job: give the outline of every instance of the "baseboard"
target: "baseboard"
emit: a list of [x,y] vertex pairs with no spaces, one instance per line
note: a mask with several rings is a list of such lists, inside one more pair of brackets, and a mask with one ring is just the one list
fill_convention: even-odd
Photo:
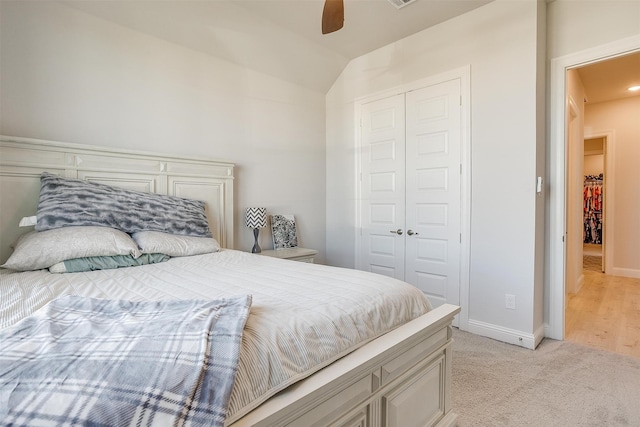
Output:
[[472,333],[530,349],[534,350],[544,337],[544,325],[542,325],[532,334],[487,323],[473,320],[469,320],[468,325],[468,331]]
[[602,257],[602,249],[583,249],[583,255],[586,256],[595,256]]
[[534,343],[535,347],[533,348],[537,348],[537,347],[540,343],[546,337],[545,332],[546,325],[544,324],[543,324],[538,327],[534,333]]
[[441,419],[436,425],[438,427],[455,427],[457,424],[457,414],[451,411]]
[[640,270],[634,269],[619,268],[613,267],[611,273],[607,272],[607,274],[610,274],[616,276],[620,276],[632,278],[640,278]]
[[581,289],[584,283],[585,279],[585,278],[584,274],[580,274],[576,284],[576,289],[575,293],[577,294]]
[[561,341],[564,340],[564,337],[555,335],[554,330],[549,324],[550,323],[545,323],[543,327],[544,332],[543,333],[543,337],[544,337]]

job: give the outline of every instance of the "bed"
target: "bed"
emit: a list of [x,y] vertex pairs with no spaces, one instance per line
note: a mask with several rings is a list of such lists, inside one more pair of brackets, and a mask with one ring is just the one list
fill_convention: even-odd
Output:
[[[178,353],[158,357],[171,363],[188,353],[185,337],[166,339],[163,334],[173,333],[173,325],[222,328],[230,346],[224,360],[236,358],[233,366],[202,367],[200,377],[210,371],[233,371],[232,379],[226,392],[224,407],[214,414],[210,404],[188,404],[201,410],[183,425],[272,426],[366,426],[455,425],[456,415],[451,409],[451,324],[460,307],[445,304],[432,310],[421,292],[403,282],[366,272],[290,261],[233,250],[233,197],[234,165],[229,163],[0,136],[0,264],[8,260],[13,253],[10,246],[34,227],[16,227],[20,220],[35,215],[43,183],[89,182],[99,186],[112,186],[123,191],[201,201],[202,216],[187,234],[205,223],[212,237],[191,243],[168,247],[171,256],[132,267],[57,273],[45,267],[27,271],[0,270],[0,333],[11,331],[39,317],[48,319],[59,315],[67,323],[67,313],[87,312],[90,323],[99,323],[92,310],[99,305],[107,317],[123,308],[158,319],[158,312],[170,314],[168,326],[156,320],[139,322],[150,336],[163,336],[158,341],[186,343],[170,347]],[[118,250],[131,252],[142,248],[146,255],[157,252],[154,241],[135,240],[138,247],[128,248],[124,242]],[[79,230],[86,226],[93,234],[112,228],[73,224],[56,228]],[[215,352],[219,345],[197,343],[193,347]],[[212,247],[193,253],[201,241],[216,242]],[[179,364],[194,377],[189,358]],[[162,425],[166,410],[148,425]],[[208,315],[182,317],[189,309]],[[181,376],[181,370],[162,368],[163,372]],[[208,391],[199,383],[196,399]],[[196,350],[190,358],[202,359]],[[133,230],[131,237],[146,233]],[[182,402],[175,410],[185,412]],[[66,261],[61,268],[73,268]],[[87,359],[101,353],[95,350]],[[171,377],[169,381],[188,382]]]

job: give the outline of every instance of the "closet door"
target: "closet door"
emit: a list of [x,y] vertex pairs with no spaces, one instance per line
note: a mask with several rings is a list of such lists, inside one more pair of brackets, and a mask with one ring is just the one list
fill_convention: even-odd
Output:
[[427,296],[434,307],[444,303],[459,304],[461,231],[461,131],[460,80],[456,79],[406,93],[406,229],[405,280],[421,289]]
[[360,268],[377,273],[404,280],[405,168],[405,106],[404,93],[363,105],[361,112],[361,225]]

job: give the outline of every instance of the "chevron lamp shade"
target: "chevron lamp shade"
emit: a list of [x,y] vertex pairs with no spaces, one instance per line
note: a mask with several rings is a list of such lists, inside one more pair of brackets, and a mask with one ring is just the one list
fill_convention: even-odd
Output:
[[246,226],[253,229],[262,228],[266,227],[267,221],[266,208],[252,208],[246,208]]

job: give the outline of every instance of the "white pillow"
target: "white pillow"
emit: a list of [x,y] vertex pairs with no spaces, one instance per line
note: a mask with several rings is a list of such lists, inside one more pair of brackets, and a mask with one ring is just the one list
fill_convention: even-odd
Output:
[[59,262],[69,259],[96,256],[129,255],[136,257],[140,256],[140,250],[130,236],[123,232],[112,228],[96,226],[71,226],[43,231],[33,231],[23,235],[17,241],[13,252],[5,264],[0,267],[21,271],[37,270],[47,268]]
[[140,231],[132,234],[132,237],[143,253],[160,253],[175,257],[195,255],[220,251],[220,245],[214,238],[208,237],[204,237],[177,235],[154,231]]
[[24,217],[20,220],[19,225],[19,227],[23,227],[34,226],[37,224],[37,216],[33,215],[35,216]]

